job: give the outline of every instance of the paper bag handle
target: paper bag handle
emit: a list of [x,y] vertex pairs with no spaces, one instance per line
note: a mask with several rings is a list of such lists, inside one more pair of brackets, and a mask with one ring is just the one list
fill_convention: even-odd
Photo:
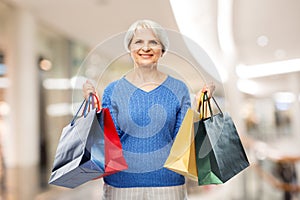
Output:
[[96,95],[92,93],[90,93],[88,99],[88,100],[85,105],[85,106],[82,114],[85,118],[87,114],[90,110],[90,103],[92,103],[92,109],[96,108],[95,105],[94,98],[96,99],[97,107],[97,112],[99,112],[101,107],[100,106],[100,102],[97,96],[98,95]]
[[[202,109],[202,113],[204,113],[204,106],[204,102],[207,101],[209,109],[210,115],[210,119],[213,120],[213,115],[214,117],[210,101],[209,97],[208,99],[207,91],[205,91],[203,96],[202,103],[203,101]],[[214,102],[221,114],[223,114],[223,113],[221,109],[213,96],[210,98],[212,98]],[[201,117],[201,119],[204,119],[204,114]],[[200,106],[199,109],[200,111]]]
[[97,96],[98,95],[96,95],[92,93],[91,92],[88,98],[88,100],[84,99],[76,113],[72,120],[70,124],[72,125],[70,126],[73,126],[77,118],[79,113],[83,106],[84,105],[85,105],[83,110],[82,115],[84,115],[85,118],[87,114],[87,109],[89,112],[90,104],[91,100],[92,102],[92,109],[96,107],[95,106],[94,98],[93,98],[94,96],[97,102],[97,112],[99,112],[101,108],[100,106],[100,102]]

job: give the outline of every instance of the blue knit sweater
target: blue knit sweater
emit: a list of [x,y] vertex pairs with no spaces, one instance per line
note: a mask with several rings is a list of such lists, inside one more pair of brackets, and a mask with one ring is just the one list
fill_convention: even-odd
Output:
[[161,85],[149,92],[144,91],[131,84],[125,77],[113,82],[106,87],[103,94],[102,106],[109,108],[118,132],[122,145],[124,155],[128,165],[128,169],[104,178],[105,183],[115,187],[145,187],[168,186],[182,185],[185,181],[184,177],[163,167],[168,156],[175,137],[178,131],[185,114],[190,105],[190,98],[188,89],[183,82],[172,77],[168,76],[166,80]]

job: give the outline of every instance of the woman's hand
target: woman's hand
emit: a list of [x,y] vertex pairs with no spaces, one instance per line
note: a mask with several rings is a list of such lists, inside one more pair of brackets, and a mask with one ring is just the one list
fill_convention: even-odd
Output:
[[96,95],[96,91],[95,88],[92,83],[88,80],[83,84],[83,85],[82,89],[84,98],[87,99],[88,99],[88,98],[91,92],[92,93]]
[[199,104],[201,96],[202,93],[207,92],[208,98],[211,98],[212,97],[215,90],[215,85],[211,82],[212,83],[205,84],[201,90],[196,94],[193,105],[194,110],[197,110],[199,108]]
[[211,98],[213,95],[214,90],[215,92],[215,86],[212,82],[208,84],[206,84],[204,85],[200,93],[199,94],[199,98],[201,94],[202,93],[207,92],[208,98]]

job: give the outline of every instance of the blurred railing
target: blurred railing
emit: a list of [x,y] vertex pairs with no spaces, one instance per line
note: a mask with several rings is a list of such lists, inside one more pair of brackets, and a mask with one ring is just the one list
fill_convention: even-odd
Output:
[[[241,138],[245,147],[254,153],[254,159],[251,165],[259,177],[261,177],[264,182],[282,192],[283,192],[283,200],[291,200],[295,197],[300,193],[300,186],[298,182],[297,171],[297,164],[300,164],[300,155],[295,154],[291,155],[280,151],[280,150],[272,148],[271,146],[265,143],[244,135],[241,135]],[[264,162],[271,162],[275,170],[267,169],[264,166]]]

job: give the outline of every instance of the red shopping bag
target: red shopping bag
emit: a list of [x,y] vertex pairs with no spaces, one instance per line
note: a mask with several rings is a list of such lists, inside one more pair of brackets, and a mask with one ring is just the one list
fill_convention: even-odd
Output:
[[93,100],[95,100],[92,98],[92,104],[93,106],[97,106],[98,110],[97,114],[97,118],[101,128],[102,128],[102,133],[104,133],[104,160],[105,164],[104,173],[95,179],[101,178],[118,172],[121,171],[128,169],[128,166],[123,154],[122,146],[115,126],[112,117],[108,108],[101,108],[99,99],[96,95],[92,94],[95,98],[96,100],[96,104]]
[[94,179],[98,179],[127,169],[128,167],[127,163],[123,155],[123,152],[121,143],[112,118],[110,112],[108,108],[101,108],[97,115],[98,121],[100,125],[101,128],[103,126],[102,131],[104,134],[104,158],[105,156],[104,163],[105,161],[104,173]]
[[92,94],[95,98],[97,102],[94,102],[94,98],[92,98],[92,106],[94,106],[98,108],[97,117],[99,123],[101,128],[102,128],[102,133],[104,136],[104,163],[105,161],[104,173],[95,179],[101,178],[127,169],[128,169],[128,166],[123,154],[122,146],[113,120],[109,109],[107,108],[101,108],[99,99],[96,95]]
[[102,112],[104,121],[104,136],[105,146],[104,144],[105,152],[105,172],[101,177],[107,176],[126,169],[128,168],[128,166],[125,159],[123,155],[122,146],[112,118],[110,112],[108,108],[102,108]]

